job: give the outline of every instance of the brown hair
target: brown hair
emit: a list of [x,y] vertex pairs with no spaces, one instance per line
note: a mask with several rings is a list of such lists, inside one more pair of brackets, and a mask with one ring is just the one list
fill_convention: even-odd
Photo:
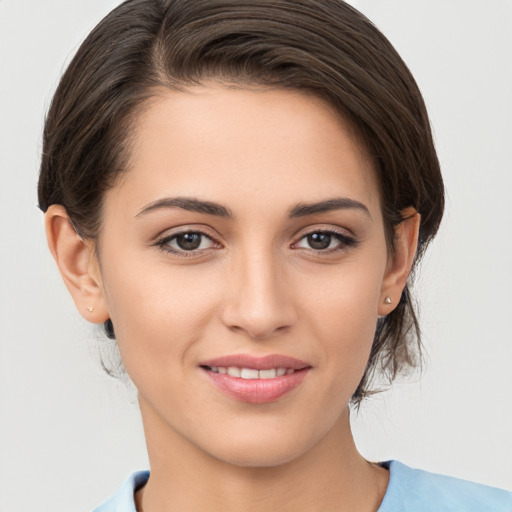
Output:
[[[211,79],[240,84],[261,84],[307,91],[324,99],[353,127],[374,160],[382,191],[382,205],[387,239],[392,251],[394,227],[402,220],[401,212],[412,205],[421,215],[420,237],[416,262],[438,229],[444,206],[444,189],[426,110],[420,91],[407,67],[390,43],[368,19],[341,0],[128,0],[108,14],[84,41],[62,78],[53,99],[45,125],[39,185],[39,205],[44,212],[52,204],[63,204],[79,235],[95,239],[100,228],[103,194],[126,168],[129,157],[131,128],[140,110],[160,87],[178,89]],[[420,351],[420,332],[409,290],[406,286],[396,310],[378,321],[372,350],[366,371],[353,397],[356,404],[365,396],[375,375],[383,375],[391,382],[398,373],[416,365]],[[108,336],[114,339],[114,330],[110,320],[104,325]]]

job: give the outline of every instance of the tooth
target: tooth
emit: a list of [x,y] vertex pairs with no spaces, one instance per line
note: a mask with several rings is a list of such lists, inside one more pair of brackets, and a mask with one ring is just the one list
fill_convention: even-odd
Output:
[[278,368],[277,370],[277,374],[278,378],[280,376],[284,376],[286,373],[287,369],[285,368]]
[[286,374],[289,375],[294,373],[296,371],[293,369],[287,369]]
[[259,373],[259,378],[262,379],[271,379],[276,377],[276,369],[269,369],[265,370],[260,370]]
[[218,373],[218,367],[211,367],[211,371]]
[[221,374],[225,374],[227,373],[227,369],[224,367],[218,367],[218,372]]
[[252,369],[243,368],[240,372],[240,377],[244,379],[258,379],[259,374],[258,370]]
[[240,377],[240,369],[236,367],[228,367],[227,370],[227,374],[233,377]]

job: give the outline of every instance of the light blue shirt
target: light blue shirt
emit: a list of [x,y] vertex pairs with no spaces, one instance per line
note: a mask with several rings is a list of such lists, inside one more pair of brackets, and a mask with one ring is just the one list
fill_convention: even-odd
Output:
[[[378,512],[512,512],[512,493],[506,491],[467,481],[411,468],[397,461],[392,461],[381,464],[390,470],[390,478],[387,490]],[[134,501],[134,491],[144,485],[150,476],[148,470],[132,474],[125,482],[118,493],[97,508],[94,512],[136,512]]]

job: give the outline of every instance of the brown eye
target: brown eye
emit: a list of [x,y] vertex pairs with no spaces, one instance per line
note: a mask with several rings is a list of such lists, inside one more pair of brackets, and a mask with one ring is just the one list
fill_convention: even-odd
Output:
[[175,237],[176,245],[181,249],[187,251],[198,249],[200,247],[202,240],[202,235],[199,233],[185,233]]
[[343,250],[356,246],[358,244],[357,240],[347,235],[334,231],[313,231],[303,236],[294,246],[294,248],[305,249],[327,253]]
[[311,248],[317,250],[321,250],[329,248],[332,239],[332,235],[325,233],[314,233],[307,235],[307,242]]
[[196,253],[216,247],[218,245],[209,236],[202,232],[190,231],[186,231],[169,236],[162,239],[157,244],[162,250],[179,255],[193,255]]

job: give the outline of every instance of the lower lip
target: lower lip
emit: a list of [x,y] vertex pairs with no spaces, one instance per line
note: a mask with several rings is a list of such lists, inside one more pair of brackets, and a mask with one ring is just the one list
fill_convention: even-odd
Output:
[[287,394],[300,385],[304,379],[310,368],[306,368],[298,370],[291,374],[269,379],[246,379],[229,376],[231,375],[217,373],[203,368],[203,370],[217,388],[231,397],[239,401],[249,403],[260,404],[273,402]]

